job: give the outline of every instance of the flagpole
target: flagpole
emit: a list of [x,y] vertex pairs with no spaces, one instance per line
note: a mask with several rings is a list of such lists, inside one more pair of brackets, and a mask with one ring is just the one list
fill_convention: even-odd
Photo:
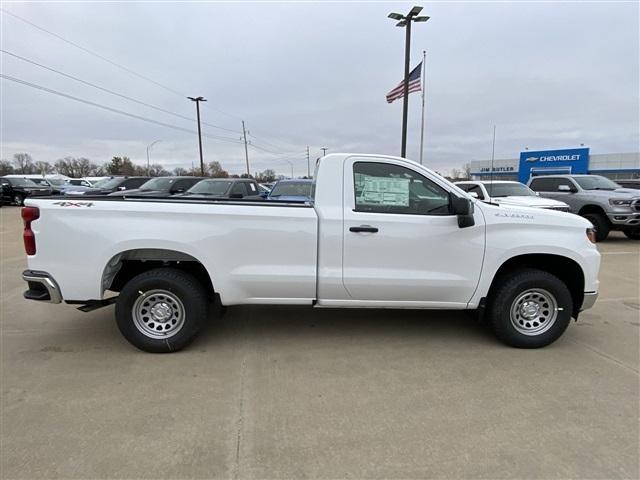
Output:
[[426,52],[427,51],[423,50],[423,61],[422,65],[423,69],[422,80],[422,109],[421,124],[420,147],[420,164],[423,164],[423,156],[424,134],[424,127],[425,97],[426,75]]

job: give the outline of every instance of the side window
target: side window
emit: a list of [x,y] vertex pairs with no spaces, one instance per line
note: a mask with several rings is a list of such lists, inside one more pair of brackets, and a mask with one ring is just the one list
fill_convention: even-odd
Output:
[[353,167],[354,175],[355,211],[365,212],[428,215],[450,215],[448,192],[423,176],[407,168],[392,164],[368,162],[356,162]]
[[243,182],[236,182],[233,186],[230,192],[231,195],[238,194],[242,194],[240,195],[246,196],[247,193]]
[[135,179],[130,179],[125,181],[122,185],[126,187],[126,189],[136,189],[138,188],[149,179],[147,179],[141,178],[143,179],[133,178]]
[[530,188],[535,191],[548,192],[558,191],[558,184],[557,179],[551,178],[539,177],[533,179],[530,185]]
[[188,179],[181,179],[183,180],[178,180],[172,185],[171,186],[170,191],[172,192],[185,191],[192,186],[195,182],[192,181]]
[[253,182],[246,182],[245,185],[247,189],[247,194],[250,195],[254,196],[259,194],[255,183]]

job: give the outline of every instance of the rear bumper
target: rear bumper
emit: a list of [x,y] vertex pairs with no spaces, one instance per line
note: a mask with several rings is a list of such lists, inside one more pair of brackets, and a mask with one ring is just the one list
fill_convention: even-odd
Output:
[[586,310],[592,308],[596,301],[598,296],[598,292],[585,292],[583,302],[580,311]]
[[22,275],[22,278],[28,283],[29,289],[24,292],[23,295],[25,299],[54,303],[62,303],[62,296],[58,285],[54,279],[46,272],[39,271],[25,270]]

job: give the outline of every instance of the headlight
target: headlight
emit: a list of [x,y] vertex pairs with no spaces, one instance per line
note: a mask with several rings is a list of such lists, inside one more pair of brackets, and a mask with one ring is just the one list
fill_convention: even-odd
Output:
[[631,199],[610,199],[609,201],[611,205],[618,206],[630,206],[632,201]]

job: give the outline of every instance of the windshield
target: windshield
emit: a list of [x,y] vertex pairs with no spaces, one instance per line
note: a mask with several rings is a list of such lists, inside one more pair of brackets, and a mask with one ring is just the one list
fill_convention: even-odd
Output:
[[51,179],[47,179],[50,184],[57,186],[62,186],[67,184],[64,180],[55,178],[49,178]]
[[232,181],[210,180],[205,180],[199,182],[188,190],[187,189],[187,193],[191,194],[214,195],[221,195],[225,194],[233,182]]
[[24,186],[35,187],[38,185],[32,181],[28,179],[22,178],[10,178],[10,183],[15,186]]
[[522,196],[535,196],[535,193],[526,186],[519,183],[514,182],[512,183],[485,183],[484,185],[490,197]]
[[123,178],[121,178],[115,177],[117,178],[113,178],[105,180],[104,183],[99,182],[95,184],[94,183],[94,187],[97,187],[105,189],[111,189],[117,187],[123,180]]
[[175,178],[161,177],[157,177],[146,182],[139,188],[142,190],[153,190],[168,191],[172,185],[176,180]]
[[107,179],[102,179],[92,183],[92,186],[96,188],[102,188],[105,184],[111,180],[113,180],[110,178],[105,178]]
[[614,190],[622,187],[605,177],[594,175],[590,176],[585,176],[581,177],[579,176],[573,177],[576,182],[585,190]]
[[278,182],[270,193],[270,197],[289,196],[296,196],[311,197],[312,182]]

